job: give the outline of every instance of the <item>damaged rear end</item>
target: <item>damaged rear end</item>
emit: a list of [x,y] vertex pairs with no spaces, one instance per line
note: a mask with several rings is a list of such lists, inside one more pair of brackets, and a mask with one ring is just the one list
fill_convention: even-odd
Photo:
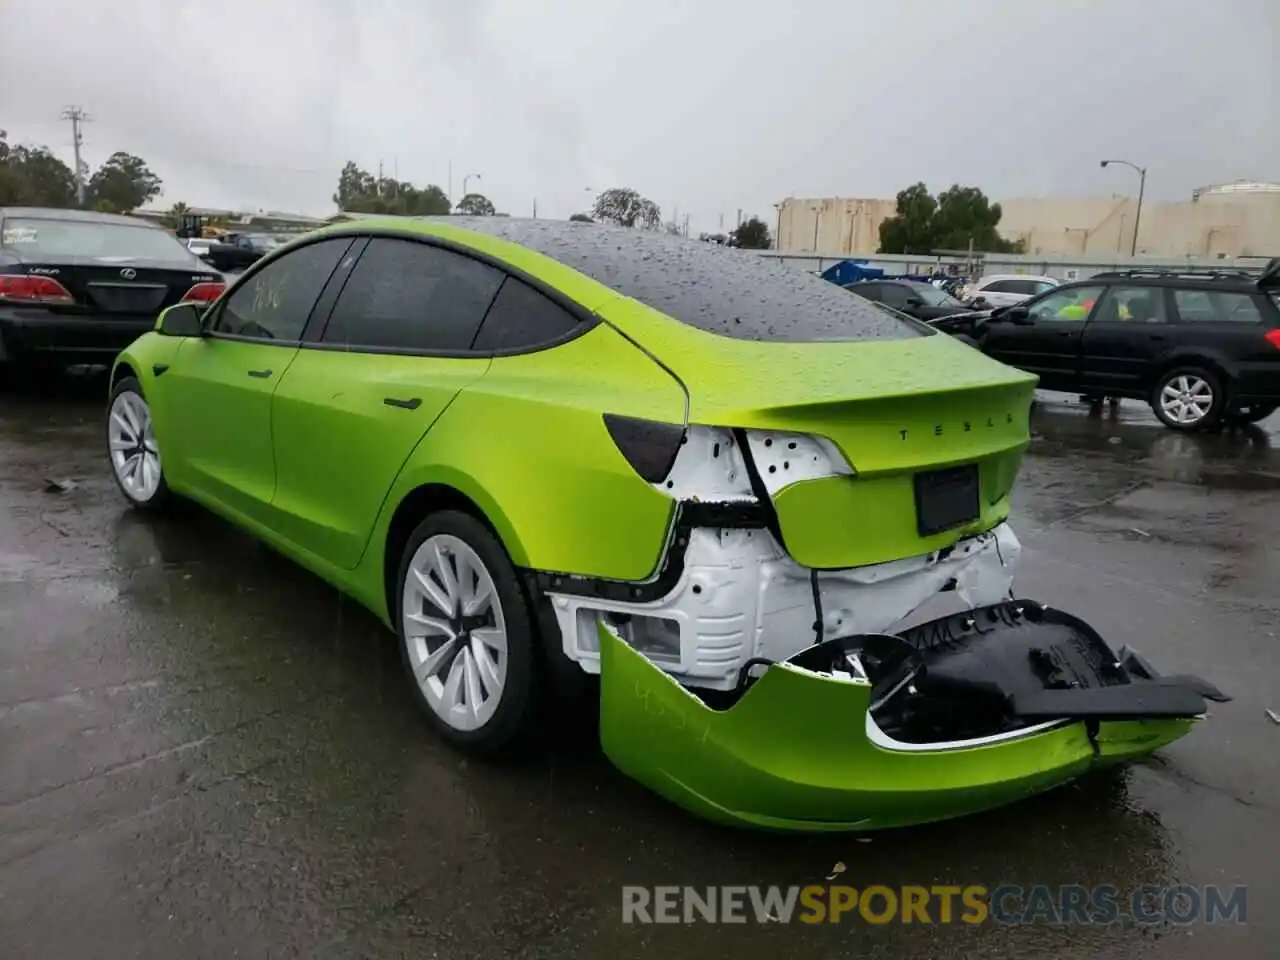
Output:
[[[609,412],[604,420],[615,445],[637,473],[674,502],[667,547],[651,579],[640,584],[561,577],[545,582],[568,657],[602,678],[602,746],[622,771],[701,816],[730,823],[793,830],[875,829],[940,819],[994,807],[1070,780],[1092,767],[1144,754],[1184,735],[1220,693],[1195,678],[1163,678],[1135,653],[1112,649],[1088,624],[1064,612],[1010,597],[1021,546],[1007,522],[1013,485],[1027,442],[1035,379],[922,326],[876,314],[869,336],[775,336],[760,322],[742,337],[675,322],[631,300],[600,311],[682,384],[688,397],[686,422],[664,425]],[[923,603],[950,592],[966,610],[905,631],[899,625]],[[826,316],[834,330],[842,322],[838,303]]]

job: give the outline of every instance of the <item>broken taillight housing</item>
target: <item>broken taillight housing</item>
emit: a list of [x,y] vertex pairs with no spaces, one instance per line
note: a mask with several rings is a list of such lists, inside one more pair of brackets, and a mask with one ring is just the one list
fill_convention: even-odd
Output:
[[634,470],[649,483],[660,483],[668,476],[674,464],[685,435],[685,428],[679,425],[611,414],[604,414],[604,422],[615,444]]
[[225,283],[213,281],[207,281],[194,284],[183,296],[181,302],[188,302],[211,303],[219,298],[225,290]]
[[32,275],[0,275],[0,298],[15,301],[43,303],[73,303],[74,299],[64,286],[56,280],[46,276]]

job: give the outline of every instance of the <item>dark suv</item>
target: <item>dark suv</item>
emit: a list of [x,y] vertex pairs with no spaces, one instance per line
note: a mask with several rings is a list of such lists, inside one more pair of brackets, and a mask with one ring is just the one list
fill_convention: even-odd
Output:
[[1149,270],[1102,273],[1082,281],[1065,284],[1020,304],[1001,308],[981,320],[960,327],[943,320],[934,325],[962,336],[996,359],[1040,376],[1041,388],[1077,393],[1091,398],[1126,397],[1148,401],[1157,417],[1170,428],[1185,430],[1212,428],[1227,419],[1259,422],[1280,407],[1280,257],[1268,264],[1261,276],[1241,272],[1187,273]]

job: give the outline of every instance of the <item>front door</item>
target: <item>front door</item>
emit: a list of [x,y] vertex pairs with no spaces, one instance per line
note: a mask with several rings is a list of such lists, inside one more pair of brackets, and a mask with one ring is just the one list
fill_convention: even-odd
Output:
[[272,508],[272,526],[297,545],[343,570],[357,566],[388,491],[414,448],[460,391],[483,376],[491,362],[487,357],[469,356],[476,333],[505,276],[500,270],[457,253],[414,240],[374,238],[357,261],[317,342],[304,345],[275,393],[272,416],[278,480]]
[[1174,330],[1169,324],[1165,289],[1157,286],[1134,286],[1114,285],[1109,288],[1084,330],[1081,354],[1081,381],[1084,389],[1104,395],[1141,395],[1154,365],[1171,347],[1170,337]]
[[351,240],[343,238],[307,245],[271,262],[244,279],[214,309],[205,336],[185,341],[166,376],[171,383],[172,409],[171,454],[165,459],[176,485],[252,520],[265,521],[275,486],[274,452],[272,445],[271,398],[294,359],[309,316],[325,284]]
[[1088,286],[1055,291],[1025,303],[1026,319],[1018,323],[1006,319],[989,323],[982,341],[983,352],[1005,363],[1040,376],[1040,388],[1052,390],[1077,390],[1079,358],[1085,324],[1103,288],[1099,286]]

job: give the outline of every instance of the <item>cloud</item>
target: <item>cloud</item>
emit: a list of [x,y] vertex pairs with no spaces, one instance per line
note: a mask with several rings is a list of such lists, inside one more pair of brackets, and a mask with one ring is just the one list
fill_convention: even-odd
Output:
[[0,7],[0,123],[15,139],[45,142],[69,159],[70,130],[58,117],[66,103],[80,103],[96,118],[85,132],[87,158],[97,164],[117,148],[140,154],[166,180],[164,201],[328,212],[339,169],[347,159],[420,183],[435,182],[459,194],[463,176],[472,172],[499,209],[563,216],[588,205],[588,190],[624,184],[691,215],[694,230],[733,220],[739,207],[769,217],[772,204],[785,195],[888,196],[919,178],[937,189],[956,181],[980,186],[995,196],[1106,194],[1129,186],[1097,166],[1104,153],[1147,165],[1152,196],[1181,198],[1199,184],[1242,177],[1275,178],[1280,167],[1280,90],[1275,63],[1280,11],[1272,0],[1153,6],[1136,0],[1077,0],[1046,5],[999,0],[950,3],[908,0],[867,12],[838,0],[749,5],[737,0],[539,0],[221,0],[139,0],[112,6],[81,0],[6,0]]

